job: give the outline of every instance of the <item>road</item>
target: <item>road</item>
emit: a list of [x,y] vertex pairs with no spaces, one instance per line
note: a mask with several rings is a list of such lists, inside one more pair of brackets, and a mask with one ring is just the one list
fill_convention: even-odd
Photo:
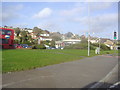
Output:
[[99,55],[101,56],[97,56],[86,58],[79,60],[65,63],[48,66],[41,68],[39,68],[31,70],[16,72],[3,74],[2,76],[3,80],[3,88],[84,88],[89,86],[90,85],[100,81],[102,79],[113,69],[118,62],[118,58],[116,57],[111,56],[107,55]]

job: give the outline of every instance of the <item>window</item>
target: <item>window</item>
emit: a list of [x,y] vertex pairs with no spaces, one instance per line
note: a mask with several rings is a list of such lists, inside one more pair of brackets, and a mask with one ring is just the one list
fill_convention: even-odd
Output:
[[12,32],[9,30],[4,30],[0,29],[0,35],[2,32],[2,35],[12,35]]
[[8,44],[8,39],[2,39],[2,44]]

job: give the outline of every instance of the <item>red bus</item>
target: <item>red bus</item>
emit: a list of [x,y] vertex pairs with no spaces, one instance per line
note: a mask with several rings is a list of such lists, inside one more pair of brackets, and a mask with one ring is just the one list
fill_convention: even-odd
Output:
[[1,45],[3,49],[13,49],[14,47],[14,30],[12,29],[4,28],[0,28],[0,47]]

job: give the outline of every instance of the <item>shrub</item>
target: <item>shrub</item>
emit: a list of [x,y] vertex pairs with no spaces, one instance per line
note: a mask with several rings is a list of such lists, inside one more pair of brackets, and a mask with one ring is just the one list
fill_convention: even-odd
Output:
[[[88,43],[86,42],[83,43],[75,44],[67,46],[65,46],[65,49],[86,49],[87,51],[88,47]],[[98,48],[99,46],[99,44],[97,43],[93,43],[95,44],[90,43],[90,48],[91,50],[95,50],[97,46]],[[110,48],[104,44],[100,44],[101,51],[102,50],[110,50]]]
[[110,50],[110,48],[104,44],[101,44],[100,46],[102,50]]
[[46,49],[46,47],[42,44],[36,46],[38,47],[36,48],[41,49]]
[[36,45],[32,45],[32,49],[37,49]]
[[[65,47],[65,49],[86,49],[87,51],[88,47],[88,44],[86,43],[78,43],[80,44],[76,44],[70,45]],[[92,45],[90,45],[90,49],[93,50],[95,50],[95,47]]]
[[46,47],[42,44],[38,45],[34,45],[33,44],[32,49],[46,49]]

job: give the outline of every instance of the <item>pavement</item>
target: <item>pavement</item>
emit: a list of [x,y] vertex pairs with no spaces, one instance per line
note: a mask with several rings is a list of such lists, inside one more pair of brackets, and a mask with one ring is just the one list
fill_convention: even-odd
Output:
[[[98,55],[100,56],[88,57],[80,60],[69,62],[53,65],[48,66],[31,70],[22,71],[18,72],[7,73],[2,75],[2,87],[5,88],[86,88],[98,82],[102,79],[115,67],[118,62],[118,57],[107,55]],[[118,74],[116,74],[115,77],[117,77]],[[114,78],[117,80],[119,78]],[[110,83],[112,83],[111,81]]]

